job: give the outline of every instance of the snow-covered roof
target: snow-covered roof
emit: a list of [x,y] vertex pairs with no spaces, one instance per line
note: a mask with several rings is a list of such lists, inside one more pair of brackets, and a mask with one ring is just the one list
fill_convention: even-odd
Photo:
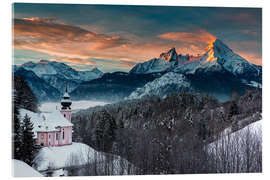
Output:
[[47,121],[55,127],[62,126],[73,126],[73,124],[66,119],[61,113],[59,110],[56,110],[50,113],[47,113],[45,114]]
[[56,110],[50,113],[35,113],[31,111],[24,109],[20,109],[20,116],[21,122],[26,114],[32,119],[30,119],[33,124],[33,130],[35,139],[37,136],[37,132],[50,132],[59,131],[55,128],[60,126],[62,126],[60,127],[69,126],[73,126],[73,124],[66,119],[61,113],[60,111]]

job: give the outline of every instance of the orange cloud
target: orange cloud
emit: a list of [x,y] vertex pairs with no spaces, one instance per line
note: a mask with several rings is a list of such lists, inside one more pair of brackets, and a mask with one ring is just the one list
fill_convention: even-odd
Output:
[[82,66],[89,65],[95,65],[95,62],[87,59],[75,58],[52,58],[49,60],[54,61],[61,62],[65,62],[70,63],[70,65]]
[[[42,52],[50,55],[64,58],[50,59],[56,61],[67,62],[79,66],[80,64],[89,65],[93,65],[96,63],[89,60],[90,58],[105,59],[109,59],[115,61],[120,61],[120,65],[124,67],[132,67],[135,63],[145,61],[155,57],[159,57],[160,53],[167,51],[172,47],[175,47],[178,53],[185,54],[187,53],[195,55],[203,53],[206,46],[216,37],[205,30],[199,30],[188,32],[170,32],[158,35],[159,40],[152,42],[145,42],[145,39],[133,35],[129,39],[130,35],[122,37],[122,36],[98,34],[77,26],[58,22],[53,19],[27,18],[21,19],[14,19],[14,40],[13,42],[14,48],[23,49],[27,49]],[[169,43],[161,40],[161,39],[169,41]]]
[[118,36],[108,36],[101,34],[97,34],[86,30],[79,27],[62,23],[57,23],[52,20],[36,18],[25,18],[21,19],[14,19],[14,48],[30,49],[39,51],[51,54],[59,55],[63,55],[68,52],[73,56],[71,57],[76,57],[76,54],[80,55],[89,56],[86,54],[82,51],[92,51],[110,48],[120,46],[127,43],[127,40],[122,39]]
[[171,41],[178,41],[186,43],[194,44],[203,43],[208,44],[212,42],[212,41],[216,39],[216,37],[210,33],[202,29],[201,30],[193,32],[170,32],[158,35],[159,38]]

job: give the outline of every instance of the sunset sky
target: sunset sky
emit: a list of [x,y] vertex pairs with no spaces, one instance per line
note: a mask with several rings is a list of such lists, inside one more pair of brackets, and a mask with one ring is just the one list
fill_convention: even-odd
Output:
[[160,53],[165,52],[172,47],[176,48],[177,53],[198,55],[203,53],[207,44],[216,38],[220,39],[233,50],[254,64],[262,64],[262,13],[260,8],[214,8],[192,7],[169,7],[135,6],[75,5],[51,4],[22,4],[18,3],[14,5],[13,25],[14,35],[14,64],[22,64],[29,61],[37,62],[42,59],[64,62],[78,70],[86,70],[97,67],[104,72],[123,71],[127,71],[138,62],[142,62],[155,57],[159,57]]

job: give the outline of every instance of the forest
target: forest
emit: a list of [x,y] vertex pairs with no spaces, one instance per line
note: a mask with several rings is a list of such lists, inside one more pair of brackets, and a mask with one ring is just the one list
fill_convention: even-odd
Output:
[[[254,122],[261,120],[262,102],[262,91],[258,88],[254,88],[246,91],[242,96],[236,93],[232,93],[231,100],[223,103],[220,102],[210,96],[193,92],[179,92],[163,98],[152,96],[147,96],[137,100],[125,100],[117,103],[95,107],[80,111],[72,115],[72,122],[75,124],[73,136],[75,141],[87,144],[99,151],[109,154],[119,155],[127,160],[137,168],[129,173],[132,174],[175,174],[198,173],[228,173],[251,172],[262,172],[262,152],[261,133],[260,129],[251,129],[248,125]],[[84,175],[105,175],[100,174],[96,171],[92,171]],[[93,163],[89,163],[88,169],[97,166]],[[241,131],[244,127],[246,131]],[[107,174],[112,174],[112,172],[107,172]]]

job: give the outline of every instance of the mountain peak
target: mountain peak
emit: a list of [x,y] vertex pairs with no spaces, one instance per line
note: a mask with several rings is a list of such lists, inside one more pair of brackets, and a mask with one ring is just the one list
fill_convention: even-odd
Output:
[[167,53],[161,53],[159,58],[164,60],[167,61],[172,62],[170,61],[176,60],[178,55],[177,54],[175,48],[176,47],[172,47]]
[[214,39],[214,40],[210,42],[210,44],[206,47],[206,51],[207,57],[205,61],[208,62],[216,61],[218,56],[223,56],[227,53],[232,51],[229,47],[220,40],[218,39]]

